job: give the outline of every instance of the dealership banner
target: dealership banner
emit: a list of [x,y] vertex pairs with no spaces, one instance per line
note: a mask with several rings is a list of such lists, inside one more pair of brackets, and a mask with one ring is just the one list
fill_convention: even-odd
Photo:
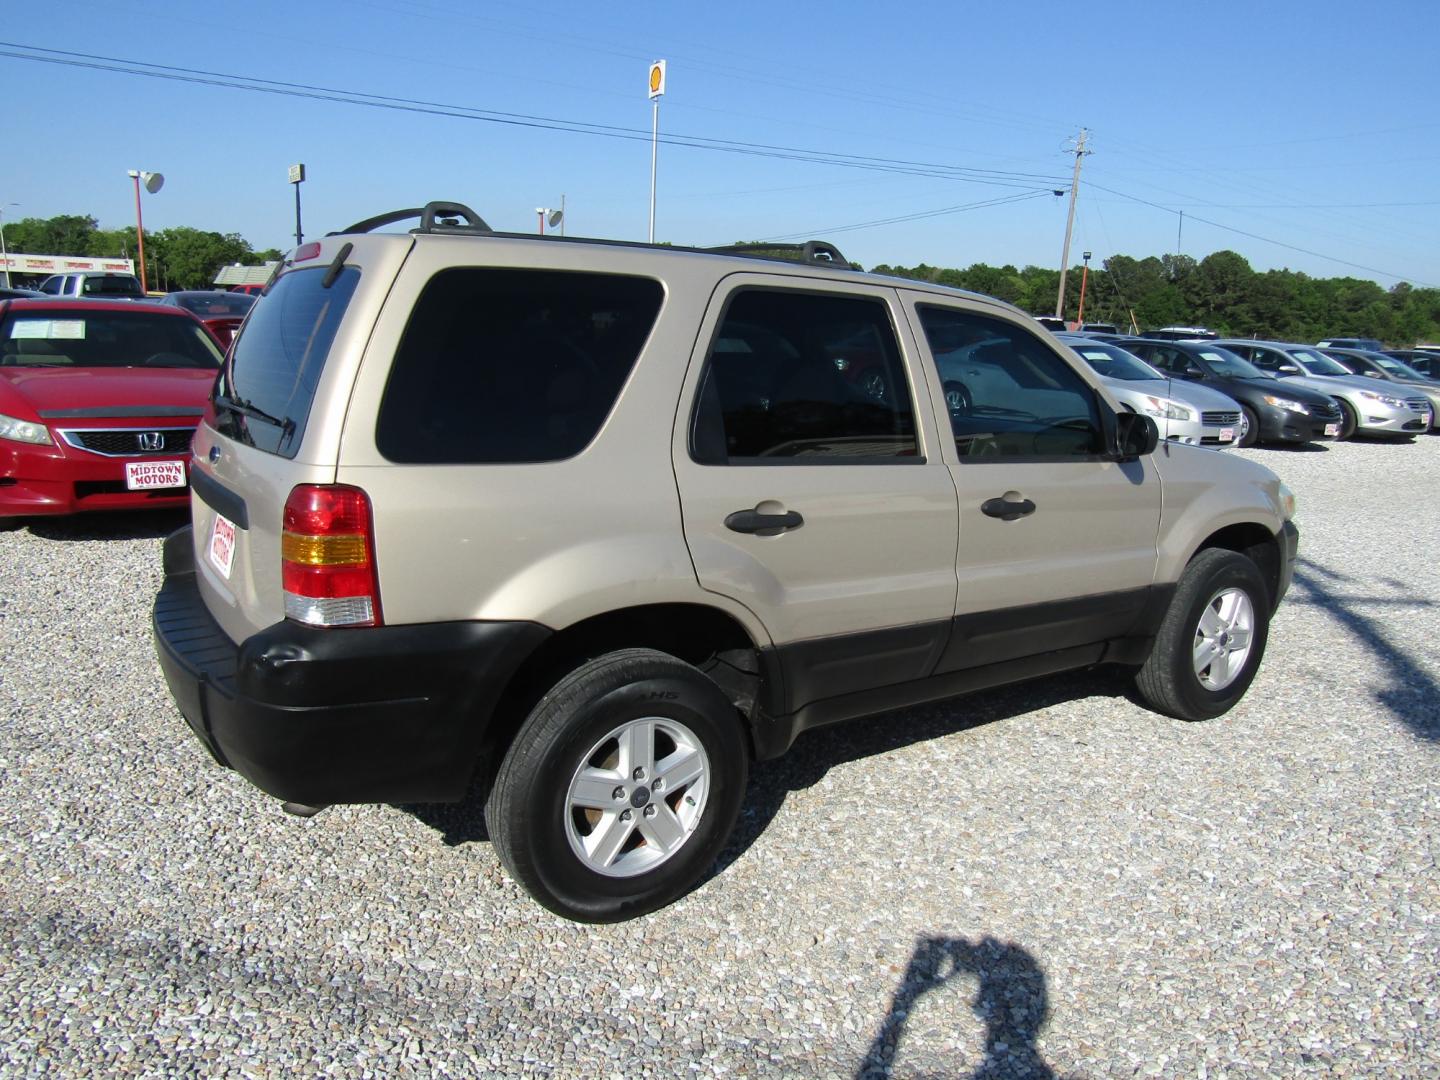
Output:
[[134,273],[134,260],[115,257],[83,257],[10,253],[0,257],[0,270],[18,274],[49,274],[90,271]]

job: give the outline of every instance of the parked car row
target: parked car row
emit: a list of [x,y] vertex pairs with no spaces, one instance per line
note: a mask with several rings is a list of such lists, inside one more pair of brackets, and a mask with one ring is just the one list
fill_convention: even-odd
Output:
[[[1390,352],[1330,343],[1311,345],[1252,339],[1225,338],[1193,327],[1195,337],[1185,337],[1187,328],[1175,327],[1141,337],[1115,334],[1068,333],[1056,335],[1087,359],[1104,346],[1148,363],[1158,377],[1218,391],[1232,398],[1242,415],[1235,444],[1299,443],[1328,438],[1349,439],[1359,434],[1409,439],[1425,431],[1440,429],[1440,382],[1427,376],[1440,358],[1440,350],[1403,350]],[[1169,381],[1160,394],[1176,399],[1177,382]],[[1425,371],[1410,365],[1407,358],[1425,365]],[[1156,415],[1157,405],[1139,410]],[[1350,342],[1369,339],[1331,339]]]

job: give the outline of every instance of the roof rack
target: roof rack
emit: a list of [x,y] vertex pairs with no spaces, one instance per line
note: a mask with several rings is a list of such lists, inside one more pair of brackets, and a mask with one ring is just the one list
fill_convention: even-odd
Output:
[[[371,217],[326,235],[332,236],[367,233],[386,226],[418,217],[422,221],[413,233],[477,235],[591,243],[630,247],[652,247],[657,246],[638,242],[572,237],[568,238],[497,232],[464,203],[433,201],[423,207],[397,210]],[[802,263],[838,269],[854,269],[834,244],[819,240],[811,240],[802,244],[754,242],[714,247],[692,247],[663,245],[668,250],[735,255],[743,257]],[[790,256],[798,252],[799,260]]]
[[800,252],[802,262],[829,265],[839,269],[851,269],[851,265],[843,256],[835,245],[822,240],[811,240],[801,244],[754,242],[704,248],[699,250],[720,254],[732,254],[758,258],[784,258],[776,253],[789,252]]
[[494,230],[474,211],[462,203],[452,202],[432,201],[422,208],[414,208],[393,211],[366,219],[329,235],[367,233],[390,224],[418,217],[422,220],[420,226],[412,231],[420,233],[479,234],[493,234]]

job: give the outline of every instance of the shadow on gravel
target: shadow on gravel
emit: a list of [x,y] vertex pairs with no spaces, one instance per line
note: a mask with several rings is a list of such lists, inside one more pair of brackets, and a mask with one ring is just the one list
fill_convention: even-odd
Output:
[[[988,937],[975,942],[960,938],[921,938],[917,943],[900,984],[866,1057],[855,1073],[856,1080],[875,1080],[891,1076],[910,1014],[924,995],[943,988],[954,980],[975,980],[977,987],[971,1008],[986,1027],[983,1058],[970,1075],[973,1080],[1022,1080],[1026,1078],[1054,1078],[1054,1073],[1040,1055],[1035,1042],[1049,1015],[1045,975],[1036,960],[1025,948]],[[958,1076],[959,1071],[947,1066],[943,1075]]]
[[1358,605],[1390,605],[1416,608],[1435,607],[1435,601],[1410,597],[1396,598],[1344,595],[1339,588],[1356,580],[1308,560],[1300,559],[1293,580],[1305,595],[1303,600],[1328,612],[1368,648],[1390,674],[1392,684],[1377,694],[1379,702],[1385,706],[1417,736],[1432,741],[1440,741],[1440,685],[1428,671],[1386,636],[1383,622],[1357,611]]
[[43,539],[61,542],[84,542],[118,540],[161,539],[189,523],[189,509],[181,508],[172,510],[82,514],[66,517],[30,518],[25,524],[31,534]]

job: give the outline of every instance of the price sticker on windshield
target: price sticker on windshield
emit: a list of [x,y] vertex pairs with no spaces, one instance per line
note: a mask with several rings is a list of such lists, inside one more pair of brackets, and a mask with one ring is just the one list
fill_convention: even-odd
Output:
[[235,524],[224,516],[217,514],[213,522],[208,549],[208,557],[210,561],[226,580],[230,579],[235,549]]

